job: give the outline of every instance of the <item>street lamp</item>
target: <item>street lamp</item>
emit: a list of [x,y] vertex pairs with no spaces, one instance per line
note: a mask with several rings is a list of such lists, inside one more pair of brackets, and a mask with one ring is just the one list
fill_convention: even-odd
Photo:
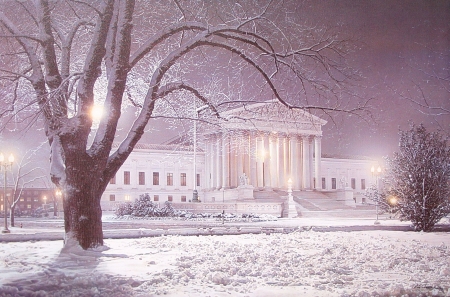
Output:
[[193,164],[193,169],[194,173],[193,180],[194,184],[193,189],[193,197],[192,202],[201,202],[198,198],[197,184],[196,161],[196,157],[197,137],[197,122],[199,114],[202,111],[209,107],[208,105],[204,105],[200,107],[195,109],[195,115],[193,131],[194,133],[194,139],[193,143],[194,147]]
[[[372,181],[375,174],[376,181],[376,185],[375,183],[376,189],[378,192],[378,177],[382,171],[380,165],[375,171],[375,167],[373,165],[371,168],[372,177]],[[379,220],[378,219],[378,206],[379,202],[378,201],[379,197],[377,197],[376,204],[376,222],[375,220],[374,224],[380,224]]]
[[4,156],[1,152],[0,155],[0,165],[4,172],[4,195],[3,199],[4,205],[4,228],[1,233],[10,233],[10,230],[8,229],[7,216],[7,200],[6,202],[7,196],[7,171],[12,169],[12,166],[14,161],[14,157],[11,153],[7,161],[6,162]]

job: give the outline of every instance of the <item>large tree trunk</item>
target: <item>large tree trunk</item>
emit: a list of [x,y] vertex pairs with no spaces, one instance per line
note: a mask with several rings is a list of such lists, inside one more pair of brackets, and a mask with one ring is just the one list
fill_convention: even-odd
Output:
[[106,158],[93,157],[81,148],[86,145],[79,141],[80,137],[76,135],[71,135],[64,138],[61,142],[64,153],[64,173],[61,185],[63,194],[63,202],[65,229],[65,247],[79,244],[83,249],[94,248],[103,245],[102,220],[101,222],[102,213],[100,202],[106,184],[103,178],[104,165],[106,162]]
[[[64,242],[65,246],[70,246],[78,244],[84,249],[93,248],[103,245],[102,216],[102,212],[100,204],[101,194],[99,196],[97,193],[88,182],[84,183],[79,183],[73,182],[67,184],[64,193],[63,205],[64,209],[65,237]],[[81,176],[86,173],[80,172]]]

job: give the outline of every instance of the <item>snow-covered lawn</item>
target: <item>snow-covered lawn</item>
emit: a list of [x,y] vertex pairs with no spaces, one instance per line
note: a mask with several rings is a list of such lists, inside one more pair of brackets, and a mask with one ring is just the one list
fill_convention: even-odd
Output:
[[62,241],[47,241],[0,243],[0,296],[214,296],[450,296],[450,233],[420,233],[391,231],[335,232],[298,231],[291,234],[207,236],[169,236],[135,239],[108,239],[104,241],[109,249],[102,251],[84,251],[75,249],[61,253]]

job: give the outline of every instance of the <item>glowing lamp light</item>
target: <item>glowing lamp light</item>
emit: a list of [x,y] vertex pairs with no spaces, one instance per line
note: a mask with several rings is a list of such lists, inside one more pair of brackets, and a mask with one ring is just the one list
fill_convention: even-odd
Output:
[[[8,162],[11,163],[15,162],[14,161],[14,155],[12,154],[10,154],[8,158]],[[3,163],[5,161],[5,157],[4,157],[3,153],[0,153],[0,163]]]
[[102,118],[103,114],[103,106],[101,105],[94,105],[91,110],[91,116],[94,121],[98,121]]
[[391,205],[393,205],[397,204],[397,200],[398,201],[396,197],[394,196],[390,197],[390,201],[389,199]]

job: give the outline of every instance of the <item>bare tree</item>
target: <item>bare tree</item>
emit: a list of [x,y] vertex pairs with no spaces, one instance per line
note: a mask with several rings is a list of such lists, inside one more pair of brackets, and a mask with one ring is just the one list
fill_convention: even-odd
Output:
[[26,152],[15,165],[16,170],[13,171],[13,177],[12,202],[10,206],[11,214],[10,221],[11,219],[11,226],[15,226],[15,209],[19,201],[22,196],[23,191],[28,185],[35,184],[37,180],[45,179],[49,174],[42,168],[37,165],[36,158],[36,154],[40,148],[38,145],[38,148],[31,149]]
[[[51,178],[54,184],[64,192],[65,245],[78,244],[85,249],[103,245],[100,199],[107,185],[141,138],[151,117],[159,110],[176,110],[175,115],[191,107],[207,105],[211,114],[220,117],[220,112],[228,106],[239,105],[248,98],[276,99],[289,108],[302,108],[310,111],[363,113],[367,103],[350,94],[348,86],[358,74],[346,64],[346,57],[353,47],[351,41],[319,26],[305,27],[289,13],[298,1],[157,1],[153,2],[133,0],[77,1],[72,0],[58,1],[39,0],[31,1],[2,2],[0,12],[1,34],[1,84],[6,106],[1,111],[4,119],[13,120],[21,110],[33,121],[36,107],[43,120],[45,132],[51,149]],[[116,150],[113,146],[122,109],[126,103],[136,107],[137,116]],[[93,122],[91,111],[95,104],[102,104],[105,115],[98,124]]]

